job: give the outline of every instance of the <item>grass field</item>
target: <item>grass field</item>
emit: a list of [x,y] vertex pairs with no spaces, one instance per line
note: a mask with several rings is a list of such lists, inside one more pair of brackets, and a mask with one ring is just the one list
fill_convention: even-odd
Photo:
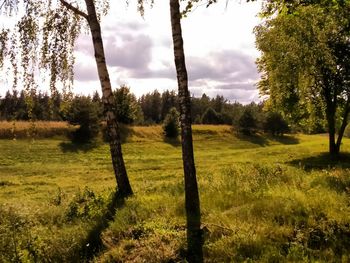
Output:
[[[130,128],[123,147],[126,164],[135,195],[124,202],[116,204],[116,215],[110,205],[115,184],[107,144],[99,144],[79,147],[61,139],[19,140],[0,140],[0,262],[84,262],[88,260],[99,262],[183,262],[186,247],[183,180],[181,153],[181,147],[178,141],[164,141],[160,126]],[[205,242],[203,246],[206,262],[350,262],[350,169],[350,157],[344,153],[340,162],[328,162],[325,153],[327,149],[327,137],[323,135],[298,135],[275,139],[263,136],[247,137],[235,135],[229,126],[194,126],[195,156],[199,183]],[[350,153],[350,139],[344,139],[342,150]]]

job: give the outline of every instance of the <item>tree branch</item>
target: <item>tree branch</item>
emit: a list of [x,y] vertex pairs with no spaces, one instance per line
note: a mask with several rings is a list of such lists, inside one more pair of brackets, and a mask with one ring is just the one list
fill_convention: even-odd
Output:
[[0,11],[2,9],[6,2],[5,0],[1,3],[0,7]]
[[81,11],[77,8],[72,5],[64,0],[60,0],[61,4],[67,8],[68,9],[74,12],[74,13],[79,15],[83,17],[88,20],[88,15],[85,13]]

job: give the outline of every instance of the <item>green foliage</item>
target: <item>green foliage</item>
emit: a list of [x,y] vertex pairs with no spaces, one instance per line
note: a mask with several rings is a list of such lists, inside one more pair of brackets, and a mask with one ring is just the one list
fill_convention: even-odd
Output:
[[162,98],[160,93],[156,90],[151,93],[148,93],[144,95],[139,99],[139,103],[142,109],[144,115],[144,119],[146,123],[150,124],[155,123],[160,123],[161,121],[162,109],[165,105],[162,106]]
[[[322,130],[326,119],[330,138],[330,152],[334,153],[339,150],[341,138],[336,143],[334,139],[336,123],[344,121],[345,125],[348,119],[349,103],[349,92],[347,87],[350,77],[350,66],[349,33],[348,29],[349,25],[350,4],[345,1],[308,1],[303,5],[298,5],[297,1],[291,1],[290,4],[283,2],[271,1],[282,8],[277,15],[271,17],[255,29],[258,49],[262,50],[262,56],[257,62],[259,69],[262,74],[262,79],[258,84],[261,94],[269,96],[267,106],[284,112],[288,119],[298,123],[304,122],[304,126],[309,130]],[[340,128],[338,134],[342,134]]]
[[74,98],[70,106],[67,118],[68,122],[73,125],[79,125],[79,128],[72,133],[72,142],[84,143],[93,141],[97,136],[99,132],[100,128],[100,121],[98,116],[99,112],[98,107],[95,102],[94,104],[89,97],[82,96]]
[[263,124],[264,131],[267,132],[271,133],[274,136],[278,135],[282,135],[289,132],[290,130],[288,126],[288,123],[283,119],[282,115],[276,112],[270,112],[272,113],[268,113],[264,123]]
[[12,209],[7,209],[0,205],[0,262],[23,262],[27,260],[32,258],[31,249],[33,241],[31,236],[28,231],[30,227],[30,222],[24,217],[20,216],[17,212]]
[[257,122],[257,120],[250,109],[245,109],[245,110],[240,118],[239,117],[238,123],[238,127],[239,131],[246,135],[250,135],[255,133],[258,127]]
[[162,128],[163,126],[163,129],[165,137],[170,138],[177,138],[179,134],[179,114],[176,108],[171,108],[169,112],[166,116]]
[[142,123],[143,119],[141,107],[138,104],[135,95],[130,92],[130,88],[129,88],[125,86],[121,86],[120,88],[113,92],[114,97],[115,101],[115,109],[118,119],[119,123],[130,124],[134,123],[137,124]]
[[0,207],[0,262],[61,262],[83,261],[87,260],[85,250],[90,245],[89,233],[101,219],[108,209],[108,204],[111,200],[109,195],[95,194],[90,188],[85,188],[83,192],[78,191],[71,201],[67,202],[67,196],[59,189],[58,195],[54,198],[57,202],[59,196],[60,203],[55,202],[55,207],[45,205],[45,211],[35,215],[22,214],[14,208]]
[[202,117],[201,122],[203,124],[221,124],[222,122],[220,114],[217,113],[213,108],[209,107],[204,113]]

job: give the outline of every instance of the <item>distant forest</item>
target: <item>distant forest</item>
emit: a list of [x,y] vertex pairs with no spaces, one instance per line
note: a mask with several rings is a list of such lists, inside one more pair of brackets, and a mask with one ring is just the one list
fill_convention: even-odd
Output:
[[[65,121],[67,108],[73,101],[82,100],[89,100],[97,105],[102,115],[102,99],[97,91],[91,96],[73,95],[68,99],[58,92],[52,95],[41,91],[31,94],[30,99],[26,96],[24,91],[14,91],[7,91],[4,97],[0,97],[0,120],[29,120],[31,111],[31,116],[34,120],[51,121]],[[178,109],[178,98],[176,92],[167,90],[161,93],[157,90],[146,94],[137,99],[127,86],[123,86],[114,91],[115,107],[121,123],[143,125],[157,124],[162,123],[169,110],[174,107]],[[235,119],[243,113],[245,106],[237,102],[231,103],[222,96],[217,95],[215,98],[211,98],[204,93],[200,98],[192,97],[192,119],[195,124],[232,124]],[[248,105],[258,111],[262,110],[262,105],[254,103]]]
[[[73,108],[82,107],[93,107],[99,117],[102,119],[103,113],[103,108],[102,99],[97,91],[91,96],[76,95],[66,96],[58,92],[50,96],[47,92],[33,92],[30,96],[26,96],[25,91],[7,91],[4,97],[0,98],[0,120],[28,120],[30,119],[44,121],[65,121],[69,119],[69,112],[79,110]],[[135,125],[146,125],[159,124],[163,122],[170,109],[174,107],[178,109],[178,98],[175,91],[165,91],[161,93],[156,90],[152,92],[145,94],[138,98],[126,86],[122,86],[114,91],[115,109],[120,123]],[[271,112],[264,110],[264,103],[251,103],[247,105],[243,105],[238,102],[231,102],[222,96],[218,95],[212,98],[203,93],[201,97],[196,97],[192,96],[191,100],[192,120],[194,124],[223,124],[239,126],[239,122],[246,111],[253,117],[254,127],[258,130],[263,128],[265,120]],[[318,125],[319,121],[316,123],[305,123],[307,124],[294,123],[285,116],[283,116],[293,131],[301,131],[309,133],[318,132],[323,132],[325,127]]]

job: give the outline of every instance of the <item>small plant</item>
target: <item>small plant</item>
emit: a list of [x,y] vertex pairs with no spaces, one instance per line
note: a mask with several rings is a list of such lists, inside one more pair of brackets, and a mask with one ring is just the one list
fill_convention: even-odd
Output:
[[177,137],[179,134],[179,114],[176,109],[177,108],[171,108],[169,112],[166,116],[163,125],[163,129],[165,137],[170,138],[177,138]]

